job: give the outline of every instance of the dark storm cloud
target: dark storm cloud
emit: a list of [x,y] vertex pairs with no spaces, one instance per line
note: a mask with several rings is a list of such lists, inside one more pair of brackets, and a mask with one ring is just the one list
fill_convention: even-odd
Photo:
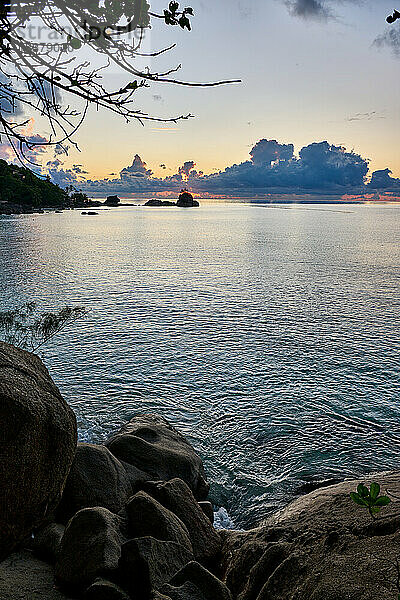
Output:
[[[342,146],[331,144],[326,141],[312,143],[302,148],[298,156],[294,155],[292,144],[281,144],[275,140],[262,139],[249,151],[252,159],[226,168],[224,171],[207,175],[195,170],[193,161],[186,161],[174,175],[163,178],[153,177],[145,162],[136,154],[132,166],[122,170],[119,178],[99,180],[80,181],[81,188],[88,194],[102,196],[116,193],[123,195],[135,194],[139,196],[150,194],[173,195],[179,193],[183,182],[194,192],[200,193],[250,196],[259,193],[299,193],[360,194],[378,190],[400,191],[400,180],[390,177],[391,171],[387,169],[374,172],[370,184],[365,183],[368,170],[368,160],[353,151],[348,151]],[[79,169],[69,169],[63,170],[60,161],[48,164],[51,174],[58,183],[65,185],[76,182],[79,175]]]
[[400,191],[400,179],[394,178],[391,177],[392,171],[387,168],[386,169],[375,171],[372,175],[370,183],[368,185],[369,188],[373,190],[393,190]]
[[[314,192],[323,190],[340,191],[364,186],[364,179],[368,171],[368,161],[355,152],[347,152],[344,147],[332,145],[325,141],[308,145],[301,150],[298,158],[294,157],[266,164],[249,161],[228,168],[218,174],[206,176],[198,180],[198,185],[203,189],[212,189],[221,192],[225,189],[232,190],[258,190],[262,191],[277,190],[294,192],[299,190]],[[276,145],[283,146],[272,140],[272,144],[264,144],[269,140],[262,140],[264,148]],[[291,154],[291,145],[288,145],[287,156]],[[258,144],[249,153],[253,156]]]
[[270,166],[272,162],[289,160],[293,157],[294,151],[294,144],[281,144],[274,140],[270,140],[262,139],[255,145],[250,153],[253,163],[260,166]]

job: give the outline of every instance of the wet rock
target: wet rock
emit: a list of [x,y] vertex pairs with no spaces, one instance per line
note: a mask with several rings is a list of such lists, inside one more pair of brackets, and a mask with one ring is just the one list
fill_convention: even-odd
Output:
[[122,535],[120,531],[121,519],[116,515],[104,508],[98,507],[81,510],[69,521],[63,537],[56,564],[55,570],[58,581],[66,586],[82,588],[90,584],[100,575],[115,572],[118,568],[118,563],[121,555]]
[[180,433],[163,418],[157,415],[143,414],[135,417],[118,431],[106,444],[109,449],[120,461],[131,465],[143,472],[147,473],[150,479],[167,481],[178,476],[186,482],[198,500],[206,500],[210,486],[206,480],[203,463],[192,447]]
[[0,559],[4,557],[35,529],[49,520],[61,497],[67,475],[73,459],[76,445],[76,420],[74,414],[62,397],[40,359],[35,355],[0,341],[0,507]]
[[59,519],[66,523],[75,513],[84,508],[93,507],[104,507],[114,513],[119,512],[123,507],[132,493],[132,488],[128,474],[120,462],[105,446],[89,444],[78,444],[73,462],[67,480],[60,505],[57,512]]
[[192,546],[187,528],[178,517],[150,496],[144,492],[139,492],[130,500],[126,507],[129,534],[132,538],[151,536],[159,540],[168,541],[173,541],[185,547],[189,552],[193,552]]

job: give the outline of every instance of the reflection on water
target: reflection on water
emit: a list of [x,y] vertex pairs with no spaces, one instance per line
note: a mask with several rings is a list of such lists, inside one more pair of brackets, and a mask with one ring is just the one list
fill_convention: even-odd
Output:
[[43,350],[43,357],[59,387],[78,415],[81,439],[102,440],[107,433],[139,411],[158,411],[184,431],[204,457],[215,503],[226,508],[237,526],[251,526],[273,509],[290,499],[305,480],[354,475],[398,466],[400,450],[399,351],[399,270],[400,212],[396,206],[317,206],[285,207],[218,204],[194,210],[129,208],[101,211],[98,217],[82,217],[80,211],[36,216],[2,217],[0,221],[1,279],[1,307],[35,298],[44,308],[77,302],[92,308],[90,315]]

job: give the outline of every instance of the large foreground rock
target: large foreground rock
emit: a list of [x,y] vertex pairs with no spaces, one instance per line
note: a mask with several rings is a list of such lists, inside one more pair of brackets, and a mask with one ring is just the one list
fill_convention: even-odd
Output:
[[73,588],[83,588],[94,582],[97,576],[115,573],[118,567],[123,539],[120,529],[121,519],[106,509],[98,507],[80,510],[70,521],[63,536],[57,558],[55,570],[57,580],[65,586]]
[[189,563],[173,577],[169,584],[165,584],[160,591],[172,600],[231,600],[232,596],[227,586],[208,571],[197,562]]
[[210,486],[206,481],[203,463],[192,447],[180,433],[163,418],[157,415],[143,414],[135,417],[118,431],[106,444],[109,449],[119,460],[147,473],[149,479],[166,481],[178,477],[187,483],[197,500],[206,500]]
[[[263,526],[247,533],[225,532],[224,555],[227,583],[237,600],[363,600],[392,600],[398,596],[396,562],[399,558],[400,536],[400,502],[395,500],[373,521],[366,511],[351,501],[349,493],[355,490],[360,481],[352,481],[317,490],[296,500],[267,520]],[[367,477],[363,482],[369,485],[373,481],[380,483],[383,491],[388,490],[400,498],[400,473]]]
[[35,557],[28,551],[22,551],[11,555],[0,564],[0,600],[77,600],[77,596],[64,593],[55,586],[54,575],[52,567],[47,563]]
[[90,444],[78,444],[72,466],[68,476],[61,503],[57,512],[60,519],[66,523],[75,513],[84,508],[100,506],[106,508],[115,514],[121,510],[132,493],[132,487],[127,473],[124,467],[120,462],[105,446]]
[[31,545],[34,552],[38,557],[49,562],[55,562],[57,558],[65,530],[64,525],[56,523],[51,523],[35,533],[35,535]]
[[178,517],[186,527],[189,534],[196,560],[206,565],[215,566],[216,560],[221,548],[221,539],[219,534],[214,528],[209,519],[204,513],[202,509],[196,501],[189,487],[181,479],[174,479],[167,482],[148,482],[144,484],[145,491]]
[[125,543],[122,548],[120,567],[125,583],[134,598],[138,600],[148,600],[152,591],[156,591],[164,584],[171,580],[174,575],[182,569],[185,565],[193,560],[193,555],[184,547],[174,542],[157,540],[151,537],[144,537],[131,540]]
[[37,356],[4,343],[0,341],[0,559],[5,557],[26,537],[30,535],[33,529],[39,527],[54,510],[58,504],[74,454],[76,445],[76,418],[50,377],[48,371]]
[[84,600],[130,600],[129,596],[125,592],[124,590],[114,583],[100,578],[98,578],[86,591],[84,596]]
[[159,540],[175,542],[185,547],[189,552],[193,552],[193,548],[190,539],[188,531],[183,522],[173,513],[167,509],[149,495],[142,491],[136,494],[129,502],[126,507],[126,512],[128,519],[128,529],[130,538],[146,537],[150,536]]

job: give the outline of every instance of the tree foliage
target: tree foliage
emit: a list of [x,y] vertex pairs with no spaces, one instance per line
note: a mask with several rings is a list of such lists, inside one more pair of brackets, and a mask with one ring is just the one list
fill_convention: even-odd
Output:
[[7,164],[5,160],[0,160],[0,202],[7,202],[35,208],[46,206],[51,207],[61,206],[67,203],[68,197],[67,193],[48,179],[42,179],[38,177],[27,168],[11,164]]
[[75,307],[66,306],[57,312],[48,312],[38,313],[36,303],[32,302],[28,302],[13,310],[0,312],[0,338],[5,342],[9,343],[26,350],[34,352],[73,322],[87,314],[87,310],[83,307],[79,306]]

